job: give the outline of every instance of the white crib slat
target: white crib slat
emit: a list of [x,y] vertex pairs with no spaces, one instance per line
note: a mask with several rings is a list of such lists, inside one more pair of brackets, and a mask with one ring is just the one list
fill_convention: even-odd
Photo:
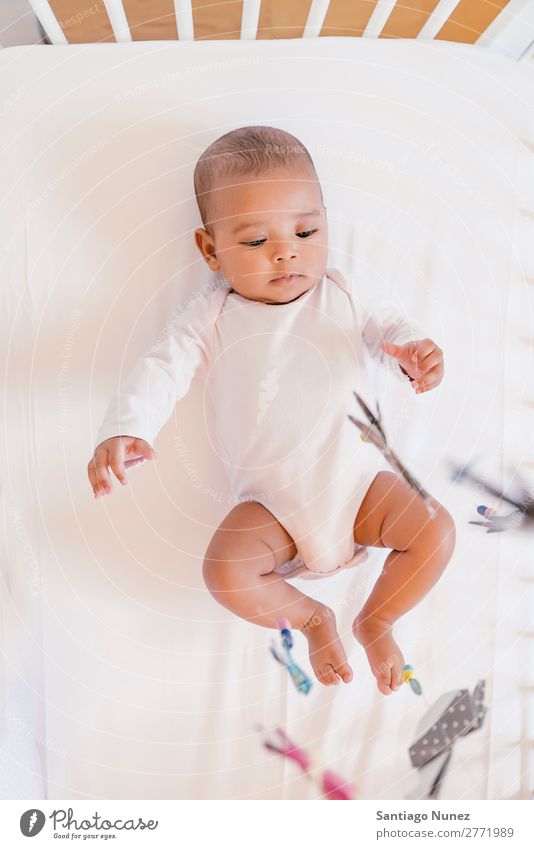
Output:
[[30,0],[30,3],[36,16],[47,34],[52,44],[67,44],[68,42],[47,0]]
[[508,0],[510,1],[475,43],[478,46],[488,47],[512,58],[521,59],[528,51],[531,44],[534,40],[534,6],[530,0]]
[[178,40],[195,40],[194,30],[192,7],[191,0],[174,0],[174,4],[178,36]]
[[243,40],[254,40],[257,38],[257,34],[260,12],[261,0],[243,0],[241,30],[240,38]]
[[447,21],[461,0],[440,0],[440,1],[419,32],[416,38],[427,39],[433,39]]
[[117,42],[132,42],[132,37],[131,32],[125,12],[122,0],[104,0],[104,4]]
[[378,37],[391,14],[396,4],[396,0],[378,0],[364,31],[361,37],[373,38]]
[[441,29],[459,4],[460,0],[440,0],[440,1],[419,32],[416,38],[427,39],[433,39]]
[[303,38],[318,37],[322,29],[327,12],[330,4],[330,0],[312,0],[308,16],[303,33]]

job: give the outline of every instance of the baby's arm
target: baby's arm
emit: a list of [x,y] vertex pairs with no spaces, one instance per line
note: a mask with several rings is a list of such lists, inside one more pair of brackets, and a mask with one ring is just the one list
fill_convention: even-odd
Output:
[[362,327],[362,336],[371,355],[376,361],[385,366],[402,381],[408,379],[413,390],[417,393],[425,392],[439,385],[444,375],[444,367],[443,350],[431,339],[423,337],[419,325],[415,322],[406,320],[387,301],[370,310],[367,306],[360,307],[363,318]]
[[138,360],[121,384],[117,393],[111,398],[97,435],[95,452],[88,465],[88,475],[95,494],[112,491],[108,466],[122,483],[126,483],[125,469],[155,455],[152,446],[157,435],[171,414],[176,402],[187,394],[194,376],[203,361],[209,354],[213,323],[221,308],[228,290],[220,287],[208,296],[199,296],[192,305],[174,320],[160,341]]
[[406,320],[389,302],[382,302],[371,307],[360,303],[359,308],[361,316],[362,337],[369,352],[375,361],[384,366],[398,378],[404,382],[408,380],[409,376],[396,359],[385,352],[382,346],[386,344],[401,346],[409,343],[413,343],[422,336],[419,325],[415,322]]

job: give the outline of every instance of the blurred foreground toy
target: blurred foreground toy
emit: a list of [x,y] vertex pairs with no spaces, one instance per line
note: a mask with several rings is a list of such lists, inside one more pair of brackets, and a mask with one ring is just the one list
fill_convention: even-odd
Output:
[[286,667],[297,689],[305,694],[309,692],[312,686],[312,681],[295,662],[290,654],[293,647],[293,639],[291,634],[290,625],[287,619],[280,619],[277,624],[280,631],[283,656],[278,653],[274,640],[271,641],[270,650],[274,658],[282,665]]
[[416,695],[422,695],[422,688],[419,682],[415,677],[413,666],[407,664],[403,667],[402,674],[402,679],[404,683],[409,683],[412,690]]
[[[312,761],[311,757],[307,752],[292,741],[281,727],[276,727],[270,737],[264,736],[263,744],[265,748],[296,763],[307,777],[317,783],[323,795],[330,800],[354,800],[354,791],[350,784],[333,772]],[[264,731],[261,725],[257,730]]]
[[369,426],[349,414],[348,417],[361,432],[359,437],[364,441],[374,444],[393,468],[403,477],[410,487],[420,494],[424,501],[431,518],[436,514],[435,501],[430,495],[408,471],[387,443],[387,439],[381,424],[381,417],[379,405],[377,400],[377,415],[373,414],[359,395],[354,390],[353,394],[371,424]]
[[516,526],[522,522],[522,511],[516,511],[503,515],[498,513],[496,510],[485,505],[478,505],[476,509],[479,514],[483,516],[486,521],[474,520],[468,520],[468,523],[484,527],[487,529],[487,533],[495,533],[508,530]]
[[500,514],[495,510],[484,505],[477,506],[477,511],[485,520],[469,520],[470,524],[486,527],[488,533],[495,533],[515,528],[532,529],[534,522],[534,497],[517,470],[514,475],[520,479],[520,491],[515,499],[507,495],[497,488],[489,484],[470,471],[470,464],[463,466],[452,466],[452,481],[457,482],[468,481],[476,485],[497,498],[518,508],[507,514]]
[[453,746],[459,737],[466,735],[482,726],[487,709],[484,705],[485,681],[481,679],[476,685],[472,694],[466,688],[443,694],[423,716],[417,727],[417,739],[409,750],[412,765],[418,769],[420,782],[418,788],[405,798],[412,799],[437,799],[451,759]]

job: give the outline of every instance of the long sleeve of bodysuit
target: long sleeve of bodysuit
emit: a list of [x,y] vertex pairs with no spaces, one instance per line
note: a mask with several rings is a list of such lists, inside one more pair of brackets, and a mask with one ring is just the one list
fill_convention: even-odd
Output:
[[165,331],[163,338],[138,360],[119,386],[118,392],[112,396],[97,435],[95,446],[109,438],[121,435],[141,438],[153,446],[155,438],[172,413],[176,402],[187,394],[194,376],[203,361],[209,354],[210,342],[213,332],[213,326],[228,292],[228,288],[220,287],[207,295],[197,294],[193,303],[176,317]]
[[395,358],[382,350],[381,346],[384,342],[402,345],[423,337],[419,326],[416,322],[405,320],[390,302],[385,301],[375,305],[364,304],[360,302],[359,307],[361,318],[362,337],[369,353],[375,361],[384,366],[397,377],[403,381],[408,383],[408,378]]

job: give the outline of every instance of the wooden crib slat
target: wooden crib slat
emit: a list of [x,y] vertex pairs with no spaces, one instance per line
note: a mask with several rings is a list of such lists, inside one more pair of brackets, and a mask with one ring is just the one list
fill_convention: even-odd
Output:
[[416,38],[431,15],[439,4],[440,0],[411,0],[410,4],[404,3],[397,3],[382,30],[379,37],[388,38]]
[[331,0],[320,34],[322,36],[362,36],[376,7],[374,0]]
[[66,38],[69,43],[110,42],[116,41],[107,11],[103,3],[96,0],[91,4],[88,0],[50,0],[49,4]]
[[436,39],[467,43],[475,43],[480,36],[508,4],[509,0],[478,0],[474,2],[470,0],[461,0],[447,21],[435,37]]
[[302,38],[310,9],[311,0],[294,0],[290,3],[285,0],[262,0],[258,28],[257,39]]
[[242,0],[193,0],[192,4],[193,12],[193,19],[195,40],[214,39],[239,39],[241,34],[241,25],[243,5]]
[[131,0],[123,0],[124,9],[131,33],[133,41],[154,40],[176,40],[178,36],[175,11],[173,0]]

